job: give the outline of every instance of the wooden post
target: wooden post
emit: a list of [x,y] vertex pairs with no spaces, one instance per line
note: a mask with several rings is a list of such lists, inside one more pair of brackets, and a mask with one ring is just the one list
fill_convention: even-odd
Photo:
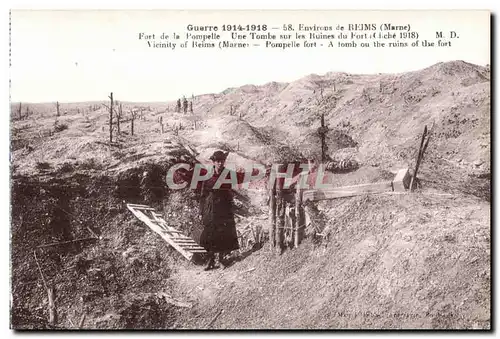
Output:
[[277,204],[277,208],[276,243],[276,249],[278,253],[281,253],[283,247],[285,220],[286,205],[281,188],[277,188],[276,193]]
[[19,106],[18,114],[19,116],[19,120],[22,120],[22,104],[20,101]]
[[56,106],[57,112],[56,114],[58,114],[55,116],[59,117],[60,115],[60,111],[59,102],[56,102]]
[[119,106],[119,110],[117,116],[117,132],[119,136],[120,133],[120,122],[122,115],[122,103],[120,102]]
[[269,235],[271,246],[273,249],[276,245],[276,201],[275,190],[275,186],[273,183],[273,185],[269,190],[269,220],[270,224]]
[[49,317],[49,324],[54,325],[55,325],[56,321],[57,321],[56,314],[56,309],[54,301],[55,300],[54,293],[54,289],[51,287],[47,289],[48,297]]
[[295,248],[297,248],[301,241],[301,232],[303,224],[301,216],[302,214],[302,192],[300,186],[299,188],[299,182],[297,185],[295,199],[295,229],[294,244]]
[[421,160],[421,158],[423,154],[423,149],[425,138],[426,137],[428,132],[427,127],[427,125],[426,125],[422,136],[420,145],[417,157],[416,162],[414,173],[411,179],[410,186],[410,192],[413,191],[413,187],[415,179],[417,175],[418,170]]
[[113,112],[113,94],[112,91],[109,97],[111,101],[110,107],[109,118],[109,135],[110,145],[112,142],[112,130]]

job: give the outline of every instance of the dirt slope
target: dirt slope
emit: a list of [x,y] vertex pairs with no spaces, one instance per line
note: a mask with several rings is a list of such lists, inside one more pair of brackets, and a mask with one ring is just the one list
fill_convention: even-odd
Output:
[[177,327],[205,328],[220,309],[224,312],[213,322],[212,328],[236,329],[241,328],[407,328],[433,329],[444,328],[489,328],[490,310],[490,258],[489,205],[476,199],[417,194],[400,196],[359,197],[321,204],[322,208],[330,218],[331,239],[315,246],[310,241],[280,256],[269,251],[267,247],[253,253],[245,259],[224,270],[207,273],[189,266],[178,270],[174,275],[177,285],[176,294],[193,301],[197,306],[177,320]]

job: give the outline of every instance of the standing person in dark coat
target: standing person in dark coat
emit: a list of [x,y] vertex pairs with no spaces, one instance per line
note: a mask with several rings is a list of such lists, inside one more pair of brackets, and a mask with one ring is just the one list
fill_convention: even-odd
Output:
[[[223,184],[218,188],[213,187],[224,170],[227,154],[221,151],[217,151],[209,158],[213,161],[214,169],[213,176],[203,183],[201,195],[201,204],[200,208],[202,216],[202,220],[204,228],[200,238],[200,245],[207,249],[209,260],[206,270],[216,268],[215,261],[217,252],[219,256],[219,262],[225,266],[224,256],[234,250],[239,249],[239,246],[233,210],[233,194],[231,184]],[[230,176],[226,172],[226,179]]]

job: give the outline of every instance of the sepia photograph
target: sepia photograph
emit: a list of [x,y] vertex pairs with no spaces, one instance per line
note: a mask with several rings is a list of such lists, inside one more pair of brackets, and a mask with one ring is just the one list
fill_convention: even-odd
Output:
[[17,10],[10,11],[10,329],[15,330],[417,330],[492,330],[491,259],[491,12],[484,10],[352,11],[328,10]]

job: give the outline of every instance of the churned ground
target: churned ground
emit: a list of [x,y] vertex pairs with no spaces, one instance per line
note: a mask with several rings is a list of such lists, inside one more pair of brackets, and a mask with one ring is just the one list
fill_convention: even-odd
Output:
[[317,244],[307,241],[298,248],[286,251],[280,256],[266,246],[228,268],[207,273],[196,267],[190,266],[178,270],[173,276],[176,281],[176,293],[197,305],[177,319],[176,328],[210,328],[251,329],[280,328],[350,328],[441,329],[446,328],[481,329],[490,328],[490,258],[489,205],[475,198],[434,195],[417,193],[412,195],[384,195],[351,198],[322,206],[331,220],[329,240]]
[[[107,102],[60,103],[60,116],[56,116],[55,104],[22,103],[20,116],[18,102],[11,105],[11,326],[16,329],[49,328],[149,329],[238,328],[412,328],[421,329],[490,328],[491,313],[490,254],[491,140],[490,68],[455,60],[402,74],[355,75],[340,72],[306,76],[293,82],[243,86],[193,97],[193,113],[175,112],[175,102],[141,103],[122,102],[123,114],[120,125],[114,127],[113,143],[109,143]],[[355,172],[331,176],[331,185],[339,186],[391,180],[399,168],[413,169],[424,125],[430,129],[430,142],[419,171],[417,192],[410,194],[383,194],[340,199],[315,203],[324,239],[306,238],[298,249],[287,249],[280,255],[270,249],[267,241],[261,249],[245,243],[241,253],[233,253],[233,264],[224,270],[207,271],[187,261],[126,210],[126,203],[148,203],[162,212],[169,224],[190,234],[198,219],[198,196],[190,190],[174,191],[165,186],[165,175],[172,164],[205,162],[215,149],[229,150],[228,164],[240,167],[254,163],[267,165],[283,161],[302,161],[320,147],[317,131],[322,113],[329,130],[327,137],[328,155],[333,159],[354,159],[360,166]],[[239,191],[236,202],[240,235],[251,226],[268,227],[265,190]],[[48,324],[47,286],[55,290],[57,319],[54,325]],[[132,135],[132,112],[137,113]]]

